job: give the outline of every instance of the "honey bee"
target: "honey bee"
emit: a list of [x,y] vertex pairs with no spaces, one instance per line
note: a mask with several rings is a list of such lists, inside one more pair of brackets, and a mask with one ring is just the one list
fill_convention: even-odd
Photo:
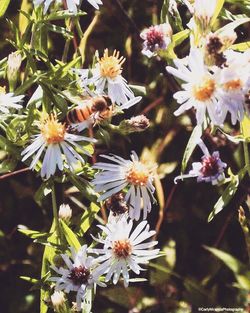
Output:
[[76,107],[69,111],[66,118],[68,125],[83,123],[83,122],[92,121],[93,125],[97,124],[97,123],[109,118],[112,116],[113,109],[113,105],[111,99],[107,96],[103,95],[105,96],[99,96],[84,100],[82,104]]

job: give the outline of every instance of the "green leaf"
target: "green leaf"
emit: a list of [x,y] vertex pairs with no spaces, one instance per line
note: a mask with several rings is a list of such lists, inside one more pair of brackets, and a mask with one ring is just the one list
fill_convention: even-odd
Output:
[[[49,246],[45,246],[42,263],[41,275],[41,279],[43,280],[47,277],[49,272],[50,272],[50,266],[53,262],[54,258],[56,254],[56,249],[52,246],[47,245]],[[49,296],[49,291],[42,286],[40,295],[40,313],[47,313],[48,309],[48,306],[46,305],[44,300]],[[51,227],[50,232],[52,235],[48,237],[48,240],[53,243],[57,244],[58,239],[55,230],[55,224],[53,220],[53,223]]]
[[73,13],[74,12],[70,12],[67,10],[60,10],[62,11],[53,12],[46,17],[46,21],[57,20],[65,19],[73,17],[82,16],[86,15],[87,13],[83,11],[78,11],[77,14]]
[[73,174],[74,173],[69,172],[68,175],[68,177],[71,182],[74,186],[78,188],[79,191],[91,201],[95,202],[97,199],[97,194],[92,187],[88,181],[83,178]]
[[76,236],[73,232],[67,225],[67,224],[60,220],[60,224],[62,228],[64,235],[67,241],[70,246],[75,248],[76,252],[77,251],[80,249],[81,245]]
[[99,212],[100,208],[100,207],[96,205],[96,204],[92,202],[89,209],[86,210],[82,216],[80,224],[80,235],[84,235],[90,227],[94,220],[97,213]]
[[247,168],[245,167],[237,174],[239,175],[232,176],[232,180],[224,191],[222,195],[218,200],[215,205],[212,211],[209,215],[208,220],[208,222],[212,221],[215,215],[222,211],[222,210],[231,200],[235,194],[238,188],[239,184],[239,183],[244,177],[247,170]]
[[190,34],[190,30],[186,29],[177,33],[172,36],[172,40],[174,47],[178,46],[180,44],[187,38],[188,38],[189,34]]
[[237,259],[231,255],[225,252],[218,249],[205,246],[204,247],[204,248],[211,252],[211,253],[223,262],[227,267],[233,271],[238,282],[240,288],[250,291],[250,273],[248,267]]
[[214,24],[221,11],[221,10],[223,7],[225,0],[217,0],[217,1],[213,17],[212,16],[211,25],[213,25]]
[[5,13],[10,3],[10,0],[1,0],[0,3],[0,17],[2,17]]
[[160,19],[162,24],[168,22],[168,14],[169,4],[169,0],[164,0],[163,5],[161,11],[161,19]]
[[188,162],[196,146],[198,141],[200,138],[202,134],[202,126],[198,125],[193,129],[193,131],[187,145],[183,156],[181,168],[181,172],[184,173],[186,169],[187,165]]
[[248,42],[244,42],[232,45],[230,48],[237,51],[243,51],[241,52],[245,51],[250,48],[250,41],[246,41]]

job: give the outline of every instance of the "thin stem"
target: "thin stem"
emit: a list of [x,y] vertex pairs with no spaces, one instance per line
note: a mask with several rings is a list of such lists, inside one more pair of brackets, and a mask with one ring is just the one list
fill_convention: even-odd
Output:
[[248,168],[248,173],[250,177],[250,159],[248,147],[248,143],[245,141],[243,142],[243,146],[244,154],[245,164]]
[[[246,165],[248,169],[247,169],[249,177],[250,177],[250,159],[248,147],[248,143],[245,141],[243,141],[243,149],[244,153],[245,165]],[[243,126],[241,122],[241,134],[244,136]]]
[[55,186],[53,182],[52,189],[52,202],[53,214],[55,222],[55,227],[58,239],[58,241],[61,241],[61,235],[59,219],[58,214],[58,210],[56,201],[56,197]]

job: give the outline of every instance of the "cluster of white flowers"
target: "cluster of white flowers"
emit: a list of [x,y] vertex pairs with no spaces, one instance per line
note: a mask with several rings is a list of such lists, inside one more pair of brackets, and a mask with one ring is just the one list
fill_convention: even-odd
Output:
[[[173,59],[174,66],[166,66],[167,72],[175,76],[180,84],[180,90],[174,93],[173,97],[181,106],[173,113],[178,116],[188,110],[194,109],[196,116],[197,124],[201,126],[209,125],[223,127],[227,121],[229,116],[233,125],[242,121],[245,115],[249,115],[250,109],[249,101],[250,81],[250,48],[242,52],[232,50],[232,45],[237,38],[233,23],[231,27],[225,27],[215,33],[211,32],[218,3],[216,0],[193,0],[195,1],[183,0],[192,15],[188,26],[190,29],[190,51],[188,55],[182,59],[178,58]],[[204,154],[200,162],[193,163],[193,167],[189,174],[178,176],[176,180],[188,177],[197,177],[198,182],[204,181],[216,184],[225,179],[224,170],[226,166],[220,159],[218,150],[210,154],[202,141],[199,138],[196,143],[200,145]],[[164,50],[162,54],[157,53],[163,49],[167,52],[172,39],[171,25],[166,24],[152,26],[141,33],[141,38],[144,40],[142,53],[150,57],[158,55],[159,57],[164,56]]]
[[106,288],[106,284],[102,282],[101,276],[105,274],[105,282],[109,282],[113,276],[113,283],[116,284],[122,274],[125,288],[129,285],[130,270],[138,275],[143,269],[140,265],[147,264],[151,259],[156,258],[159,254],[159,249],[152,249],[157,243],[157,241],[146,241],[155,234],[155,231],[150,231],[149,226],[146,221],[142,221],[133,230],[133,222],[124,214],[120,219],[116,221],[112,219],[104,226],[99,224],[99,228],[103,231],[103,235],[94,239],[100,244],[100,248],[88,248],[86,244],[77,251],[71,247],[69,249],[70,255],[66,254],[61,254],[64,264],[59,267],[52,265],[51,269],[58,275],[50,277],[50,281],[55,282],[55,288],[56,292],[63,291],[66,293],[75,292],[76,296],[77,310],[81,311],[83,307],[87,292],[97,285]]

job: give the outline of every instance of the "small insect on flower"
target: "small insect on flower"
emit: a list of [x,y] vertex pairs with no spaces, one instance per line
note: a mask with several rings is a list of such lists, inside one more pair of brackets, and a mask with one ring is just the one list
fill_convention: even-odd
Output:
[[94,165],[93,168],[101,170],[101,172],[97,173],[92,182],[97,192],[103,192],[98,201],[101,201],[106,199],[120,191],[127,189],[124,200],[129,204],[129,214],[132,219],[138,220],[140,218],[141,210],[143,208],[143,219],[146,219],[148,211],[149,213],[152,207],[151,200],[154,200],[153,195],[155,189],[152,183],[153,182],[154,172],[156,168],[156,165],[148,164],[139,161],[137,154],[133,151],[131,155],[131,160],[127,160],[115,155],[110,156],[104,155],[100,156],[110,160],[114,163],[105,163],[99,162]]
[[95,284],[100,286],[105,287],[105,284],[101,283],[97,274],[93,275],[93,270],[96,265],[96,262],[94,258],[88,255],[87,250],[87,245],[83,245],[77,252],[74,248],[70,247],[71,257],[66,254],[60,254],[65,263],[65,267],[58,268],[52,264],[51,269],[55,271],[59,276],[52,276],[49,280],[56,283],[55,288],[56,292],[61,290],[67,293],[72,292],[76,292],[77,311],[81,311],[83,302],[85,298],[87,290],[93,288]]
[[218,151],[214,151],[211,156],[208,150],[203,141],[201,139],[198,143],[199,147],[200,147],[204,154],[201,159],[201,162],[194,162],[192,165],[192,170],[189,171],[189,174],[183,175],[181,175],[175,178],[175,184],[178,180],[182,179],[181,180],[186,178],[197,177],[197,182],[208,182],[213,184],[211,185],[215,185],[224,180],[225,178],[224,170],[227,166],[227,164],[221,161],[219,152]]
[[110,281],[113,275],[113,284],[117,283],[121,275],[123,276],[125,288],[129,285],[129,271],[132,270],[135,274],[139,275],[142,269],[138,264],[146,264],[151,260],[159,256],[159,249],[150,249],[157,244],[157,241],[143,242],[154,235],[155,231],[149,230],[149,226],[146,221],[140,222],[132,232],[133,224],[132,220],[128,221],[127,217],[124,214],[120,219],[115,222],[111,222],[103,226],[99,225],[99,227],[105,234],[105,239],[101,238],[93,238],[103,246],[99,250],[98,248],[89,250],[100,255],[97,259],[97,262],[101,263],[93,272],[93,276],[99,277],[101,275],[106,274],[105,282]]
[[6,93],[6,91],[5,87],[0,87],[0,114],[6,114],[10,113],[10,110],[13,109],[21,109],[23,106],[21,104],[24,97],[24,95],[16,96],[15,97],[13,93]]
[[143,40],[144,40],[142,53],[148,57],[150,58],[151,57],[156,55],[159,50],[167,49],[168,45],[171,43],[172,31],[170,24],[166,23],[158,25],[152,26],[147,29],[143,30],[140,35]]
[[109,97],[104,95],[105,96],[99,96],[88,99],[83,101],[82,105],[76,107],[69,111],[67,115],[67,123],[73,127],[73,128],[77,128],[78,131],[81,131],[91,125],[95,125],[103,120],[108,119],[112,117],[113,107],[112,101]]
[[122,215],[127,212],[129,211],[128,205],[125,200],[125,193],[121,192],[120,192],[111,196],[111,197],[106,200],[104,204],[106,209],[111,211],[113,215],[114,216],[118,216]]
[[90,156],[89,152],[77,143],[85,141],[95,143],[95,139],[68,133],[66,129],[66,125],[58,121],[56,117],[52,113],[50,116],[46,113],[45,117],[42,117],[39,124],[40,133],[34,136],[33,141],[28,147],[26,147],[22,153],[23,158],[22,161],[26,160],[30,157],[35,154],[35,156],[30,166],[31,170],[35,168],[43,152],[45,152],[41,169],[41,176],[48,179],[50,176],[55,174],[57,167],[61,171],[65,168],[69,168],[72,172],[74,169],[74,165],[76,165],[78,161],[85,163],[84,159],[82,157],[76,150],[77,147],[83,154]]
[[94,68],[89,71],[89,69],[75,70],[73,71],[81,77],[80,84],[82,88],[88,89],[88,85],[92,85],[96,86],[95,93],[102,96],[105,92],[109,96],[112,102],[120,106],[135,98],[134,94],[121,74],[122,74],[123,69],[122,67],[125,61],[124,57],[120,56],[120,52],[115,50],[112,55],[109,55],[108,49],[105,49],[102,57],[97,57],[97,62]]

